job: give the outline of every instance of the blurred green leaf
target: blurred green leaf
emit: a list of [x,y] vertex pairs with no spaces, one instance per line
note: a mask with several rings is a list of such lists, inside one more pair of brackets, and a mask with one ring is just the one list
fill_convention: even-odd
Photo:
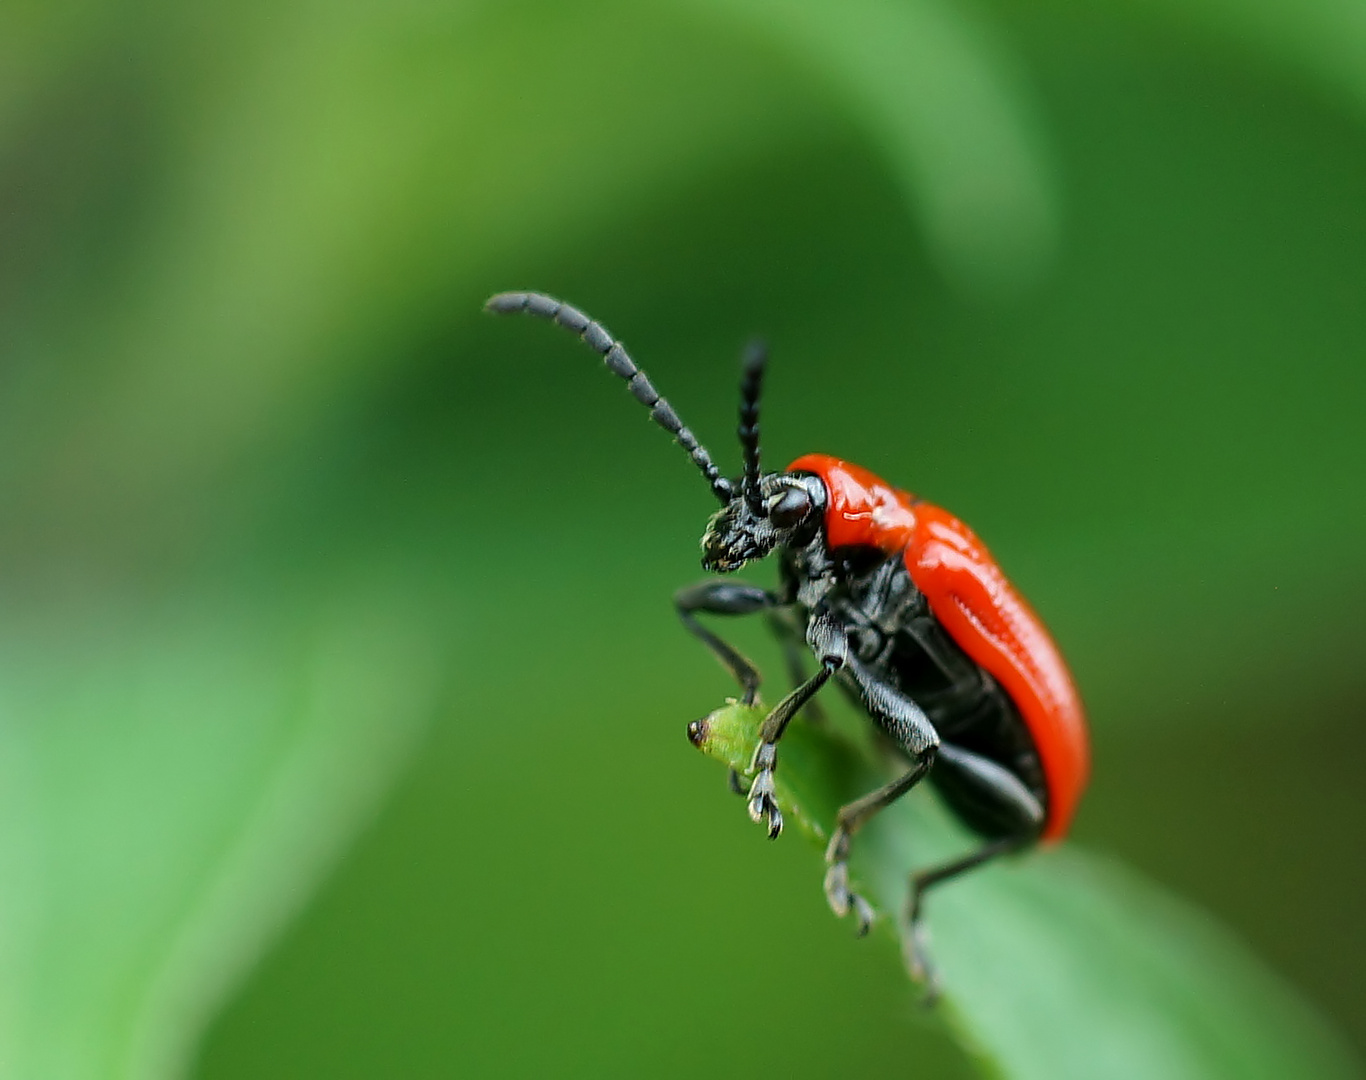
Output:
[[972,8],[952,0],[690,0],[699,7],[732,19],[747,19],[763,37],[783,45],[829,82],[888,162],[900,184],[910,213],[921,223],[932,255],[952,280],[972,293],[1007,294],[1036,279],[1052,259],[1059,225],[1051,162],[1029,86],[1009,45]]
[[1194,34],[1224,46],[1230,45],[1264,59],[1323,94],[1326,98],[1366,119],[1366,7],[1352,0],[1120,0],[1108,0],[1117,11],[1175,26],[1184,34]]
[[228,588],[200,588],[148,609],[146,598],[127,597],[122,610],[9,613],[0,655],[0,953],[4,970],[0,1012],[0,1069],[5,1076],[43,1078],[147,1078],[182,1072],[196,1036],[226,991],[285,920],[292,917],[349,832],[364,817],[443,696],[445,680],[431,648],[432,621],[410,603],[411,592],[371,569],[367,580],[335,580],[319,595],[298,595],[289,584],[244,599]]
[[[1147,721],[1174,688],[1173,655],[1215,696],[1271,653],[1251,590],[1264,485],[1318,505],[1333,471],[1294,453],[1320,427],[1360,452],[1352,426],[1324,420],[1351,410],[1356,375],[1298,403],[1273,390],[1254,440],[1229,409],[1229,387],[1255,388],[1258,372],[1197,287],[1201,254],[1230,252],[1227,235],[1171,245],[1135,281],[1073,296],[1041,319],[992,321],[936,292],[914,257],[923,239],[940,268],[975,292],[1009,288],[1047,263],[1059,214],[1029,86],[990,24],[953,0],[689,3],[131,6],[15,6],[4,12],[0,98],[4,231],[3,332],[0,749],[0,1072],[26,1077],[153,1076],[174,1070],[226,989],[309,892],[443,700],[458,655],[495,690],[526,677],[521,643],[539,603],[568,611],[610,579],[659,580],[672,528],[608,569],[592,544],[548,567],[562,594],[527,568],[547,560],[540,535],[495,551],[461,502],[543,487],[544,475],[509,468],[517,454],[566,469],[576,490],[550,513],[560,556],[571,534],[602,540],[604,490],[579,480],[621,460],[574,456],[599,433],[556,425],[603,390],[553,381],[571,366],[440,338],[490,287],[566,288],[605,319],[631,321],[678,367],[734,330],[716,300],[808,343],[806,435],[869,441],[1018,524],[1034,511],[977,482],[1008,452],[1031,482],[996,481],[1044,512],[1033,524],[1036,578],[1067,590],[1092,684]],[[967,881],[936,914],[944,966],[960,988],[1059,931],[1027,892],[1035,864],[1060,881],[1074,863],[1053,853],[991,874],[985,921],[951,932],[978,887]],[[1313,80],[1361,81],[1354,7],[1206,4],[1165,14],[1299,58]],[[375,448],[357,414],[400,382],[427,392],[414,358],[439,338],[441,417],[394,405],[395,427],[431,426],[345,514],[316,504],[318,481],[362,467]],[[431,924],[390,929],[386,953],[449,925],[461,964],[474,937],[486,948],[471,1025],[516,1030],[525,996],[496,998],[488,983],[519,969],[487,933],[463,876]],[[1353,318],[1324,318],[1291,294],[1228,306],[1255,309],[1354,373],[1350,352],[1307,331],[1357,334]],[[1143,918],[1163,919],[1143,888],[1087,862],[1068,889],[1097,938],[1110,931],[1085,898],[1132,891]],[[565,696],[592,701],[617,627],[546,626],[534,616],[546,642],[582,642],[591,660]],[[1343,573],[1359,537],[1316,508],[1300,529],[1338,538],[1312,569],[1350,614]],[[1138,169],[1097,216],[1162,240],[1167,204],[1132,217],[1154,178]],[[1287,694],[1349,668],[1351,640],[1321,627],[1303,635],[1304,673]],[[1152,352],[1204,332],[1195,353],[1170,354],[1209,395],[1173,394],[1122,347]],[[995,1024],[1022,1045],[1055,1022],[995,986],[978,999],[1003,1005]],[[430,883],[408,864],[365,885],[406,919]],[[265,1009],[291,1038],[327,1009],[316,982]],[[455,820],[420,816],[390,830],[391,850],[441,849]],[[1172,498],[1213,444],[1255,470]],[[456,990],[445,970],[403,990],[446,1024]],[[1243,638],[1213,641],[1201,614],[1219,608],[1186,582],[1208,575]],[[884,194],[844,130],[848,116],[894,175],[901,204]],[[1237,236],[1263,238],[1244,218],[1301,233],[1312,192],[1296,207],[1241,215]],[[676,230],[705,238],[690,263],[639,218],[661,206]],[[1104,231],[1077,276],[1104,285],[1125,239]],[[506,710],[494,761],[522,754],[527,722],[524,701]],[[487,588],[479,651],[463,654],[453,625]],[[563,893],[594,893],[599,871],[566,861]],[[635,659],[651,681],[676,662],[672,644]],[[1193,304],[1134,303],[1144,283],[1160,282]],[[631,493],[667,507],[678,490],[662,474]],[[392,571],[393,553],[430,550],[429,574]],[[1206,534],[1188,520],[1222,500],[1248,506],[1246,519],[1209,514]],[[439,513],[394,521],[394,490]],[[1325,605],[1311,598],[1274,616],[1298,627]],[[460,742],[432,786],[447,788],[471,750]],[[354,566],[328,559],[329,545],[360,534]],[[1013,924],[996,901],[1012,881],[1023,891]],[[1123,399],[1143,424],[1117,428],[1111,399]],[[781,232],[747,232],[765,210],[783,218]],[[859,356],[857,378],[830,379],[830,365]],[[1232,550],[1214,567],[1205,548],[1237,532]],[[1148,423],[1175,428],[1139,457]],[[697,186],[710,173],[728,177],[710,203]],[[1163,987],[1205,984],[1178,964]],[[1229,999],[1227,979],[1208,994],[1215,1019]],[[1112,151],[1093,131],[1080,141],[1097,160]],[[527,777],[560,774],[564,763],[550,754]],[[1013,972],[995,979],[1027,995],[1035,983]],[[1126,512],[1104,517],[1105,492],[1121,493]],[[1200,932],[1197,952],[1219,956],[1219,936]],[[486,837],[488,854],[507,846],[503,821]],[[1063,433],[1090,425],[1092,441],[1062,445]],[[1131,516],[1135,490],[1161,502]],[[1206,537],[1172,556],[1168,537]],[[1210,206],[1171,201],[1201,223]],[[1292,1001],[1266,1027],[1298,1022]],[[605,927],[582,955],[599,964]],[[898,225],[908,207],[925,236]],[[1151,153],[1158,178],[1180,172]],[[649,700],[681,701],[681,683]],[[997,949],[996,926],[1020,932]],[[1245,274],[1266,276],[1249,249]],[[828,208],[868,199],[845,217]]]
[[[936,893],[929,907],[935,960],[941,966],[945,995],[935,1009],[986,1074],[1032,1080],[1127,1080],[1225,1078],[1327,1078],[1356,1076],[1349,1054],[1296,997],[1209,920],[1162,893],[1130,871],[1068,845],[989,866]],[[786,815],[823,851],[838,807],[886,782],[889,773],[840,732],[794,720],[780,745],[775,781],[777,800]],[[879,936],[892,939],[907,893],[908,873],[969,844],[936,802],[908,797],[877,816],[856,838],[851,859],[851,882],[880,909]],[[766,709],[731,703],[707,716],[700,745],[707,754],[742,773],[746,772]]]

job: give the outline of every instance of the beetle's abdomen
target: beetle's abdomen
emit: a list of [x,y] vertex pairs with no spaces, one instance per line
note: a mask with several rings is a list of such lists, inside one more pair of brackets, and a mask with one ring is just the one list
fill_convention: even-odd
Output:
[[914,585],[923,593],[936,618],[963,651],[998,681],[1020,712],[1042,762],[1048,798],[1044,838],[1057,839],[1065,835],[1089,773],[1089,749],[1082,705],[1064,661],[1044,626],[1006,578],[985,547],[965,524],[941,509],[894,488],[866,470],[826,455],[805,455],[788,467],[820,476],[827,489],[826,532],[831,551],[849,545],[874,546],[889,554],[901,553]]

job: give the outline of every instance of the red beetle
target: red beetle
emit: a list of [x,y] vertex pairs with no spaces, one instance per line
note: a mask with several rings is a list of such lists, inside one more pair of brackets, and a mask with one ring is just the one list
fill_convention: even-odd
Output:
[[[684,625],[707,645],[740,682],[744,703],[753,703],[761,678],[749,660],[697,621],[696,614],[737,615],[765,612],[787,653],[795,687],[769,713],[761,727],[747,794],[749,813],[776,838],[783,820],[773,796],[778,743],[789,720],[833,677],[910,760],[904,775],[840,809],[826,857],[825,893],[838,916],[854,911],[862,934],[875,916],[869,903],[849,889],[847,859],[853,835],[871,817],[927,777],[959,818],[985,841],[974,852],[913,874],[906,914],[911,967],[917,976],[932,981],[923,935],[923,897],[928,889],[1004,853],[1064,837],[1086,782],[1089,764],[1087,733],[1079,696],[1051,637],[972,531],[948,512],[891,486],[861,467],[821,454],[802,455],[782,473],[761,472],[758,420],[765,352],[751,347],[743,364],[739,430],[745,468],[736,481],[723,477],[709,455],[607,330],[575,308],[538,293],[502,293],[485,305],[500,314],[522,311],[556,322],[586,340],[693,459],[722,505],[702,535],[703,568],[725,574],[776,552],[781,584],[775,592],[730,579],[711,579],[679,591],[674,599]],[[803,671],[801,645],[809,647],[820,667],[808,678]],[[701,720],[689,728],[695,743],[704,735]]]

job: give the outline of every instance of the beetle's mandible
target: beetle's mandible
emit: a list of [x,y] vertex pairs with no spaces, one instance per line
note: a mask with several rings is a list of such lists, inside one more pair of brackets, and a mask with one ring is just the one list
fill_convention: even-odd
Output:
[[[779,473],[761,471],[758,405],[767,354],[752,346],[743,360],[739,430],[744,472],[735,481],[723,476],[710,455],[605,328],[575,308],[542,294],[510,291],[488,299],[486,309],[498,313],[526,312],[569,329],[591,346],[692,458],[721,504],[702,535],[703,568],[725,574],[776,553],[781,586],[774,592],[731,579],[710,579],[675,593],[680,619],[737,678],[746,704],[754,702],[760,674],[744,656],[698,621],[697,616],[764,613],[786,651],[795,686],[763,720],[746,797],[750,815],[776,838],[784,822],[772,793],[779,743],[788,722],[833,677],[907,757],[910,766],[897,779],[841,808],[826,854],[825,894],[836,915],[854,914],[862,934],[875,917],[870,904],[850,889],[847,861],[853,837],[871,817],[926,778],[983,843],[966,856],[913,873],[905,917],[911,970],[934,989],[923,929],[923,902],[927,890],[1003,854],[1064,837],[1087,778],[1090,755],[1082,707],[1067,668],[1047,631],[970,529],[947,512],[883,481],[863,468],[824,454],[804,454]],[[803,671],[802,644],[813,653],[818,669],[808,677]]]

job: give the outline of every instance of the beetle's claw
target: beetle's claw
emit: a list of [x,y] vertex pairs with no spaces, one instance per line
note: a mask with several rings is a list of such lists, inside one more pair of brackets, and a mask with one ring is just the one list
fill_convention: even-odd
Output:
[[747,796],[747,791],[744,786],[740,773],[733,767],[728,769],[727,778],[727,784],[730,791],[735,794],[741,796]]
[[861,937],[866,936],[876,916],[874,910],[867,900],[858,894],[850,894],[850,901],[858,921],[856,936]]
[[771,797],[764,795],[751,797],[748,806],[750,816],[753,821],[759,824],[765,824],[769,839],[776,839],[781,833],[784,823],[781,811]]

